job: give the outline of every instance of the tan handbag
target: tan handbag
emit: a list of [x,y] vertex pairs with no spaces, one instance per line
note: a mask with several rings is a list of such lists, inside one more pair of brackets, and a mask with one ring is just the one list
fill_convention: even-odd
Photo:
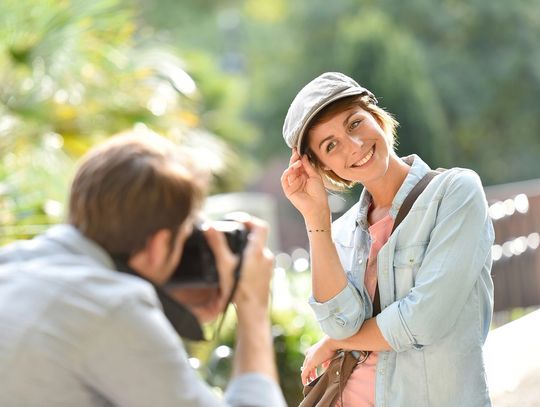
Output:
[[370,352],[360,352],[360,359],[355,355],[359,352],[343,351],[339,351],[335,357],[331,361],[324,373],[319,376],[314,380],[305,385],[303,391],[304,398],[298,407],[333,407],[339,397],[341,397],[342,391],[346,383],[357,364],[362,363],[366,360]]

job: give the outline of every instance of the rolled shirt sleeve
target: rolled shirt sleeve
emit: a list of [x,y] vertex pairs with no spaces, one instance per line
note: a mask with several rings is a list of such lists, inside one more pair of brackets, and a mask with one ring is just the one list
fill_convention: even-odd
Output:
[[246,406],[269,407],[285,407],[286,403],[282,393],[278,385],[273,381],[267,377],[259,373],[245,373],[235,378],[229,385],[225,394],[225,399],[228,406]]
[[349,281],[342,291],[328,301],[321,303],[316,301],[312,295],[308,301],[323,331],[330,337],[338,340],[347,338],[355,334],[360,328],[366,316],[366,311],[364,302],[357,290],[350,281]]
[[395,351],[400,352],[415,348],[419,349],[443,337],[452,328],[475,285],[483,273],[489,273],[490,252],[494,237],[493,227],[487,211],[487,202],[478,176],[473,171],[464,171],[454,176],[440,204],[436,222],[423,259],[418,271],[416,282],[409,294],[386,307],[377,317],[377,324],[384,337]]

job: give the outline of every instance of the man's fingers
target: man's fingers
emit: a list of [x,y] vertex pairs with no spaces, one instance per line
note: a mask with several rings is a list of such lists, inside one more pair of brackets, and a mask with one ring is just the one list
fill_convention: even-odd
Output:
[[233,274],[232,272],[238,259],[231,251],[223,233],[210,226],[205,230],[203,231],[207,242],[215,257],[220,283],[220,288],[224,295],[228,295],[229,290],[232,286],[233,282]]
[[247,226],[250,231],[248,238],[249,241],[247,249],[255,248],[257,249],[261,249],[266,246],[267,239],[268,235],[268,224],[260,219],[257,218],[253,218],[245,222],[246,228]]
[[218,231],[209,224],[207,227],[203,229],[204,236],[213,253],[216,258],[222,258],[232,256],[232,253],[226,241],[226,239],[223,233]]

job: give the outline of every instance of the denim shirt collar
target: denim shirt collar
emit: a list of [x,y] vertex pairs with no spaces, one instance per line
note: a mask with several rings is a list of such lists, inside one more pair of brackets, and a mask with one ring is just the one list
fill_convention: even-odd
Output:
[[[418,156],[415,154],[400,158],[411,166],[407,176],[393,199],[389,214],[394,220],[404,200],[416,184],[423,178],[426,173],[430,171],[430,167]],[[359,203],[358,212],[356,218],[356,225],[361,227],[362,229],[367,230],[369,226],[368,220],[367,219],[369,207],[372,201],[372,195],[364,188],[359,199]]]

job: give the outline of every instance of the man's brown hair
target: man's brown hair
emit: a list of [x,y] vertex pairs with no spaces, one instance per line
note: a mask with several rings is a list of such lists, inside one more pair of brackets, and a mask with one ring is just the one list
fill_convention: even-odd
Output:
[[200,204],[203,196],[202,187],[195,178],[194,172],[190,170],[190,163],[186,154],[182,154],[178,147],[168,140],[153,134],[136,134],[128,133],[112,137],[85,155],[72,183],[69,204],[68,221],[87,237],[96,242],[113,256],[131,256],[144,248],[149,238],[160,229],[167,229],[171,231],[171,248],[176,238],[180,227]]

